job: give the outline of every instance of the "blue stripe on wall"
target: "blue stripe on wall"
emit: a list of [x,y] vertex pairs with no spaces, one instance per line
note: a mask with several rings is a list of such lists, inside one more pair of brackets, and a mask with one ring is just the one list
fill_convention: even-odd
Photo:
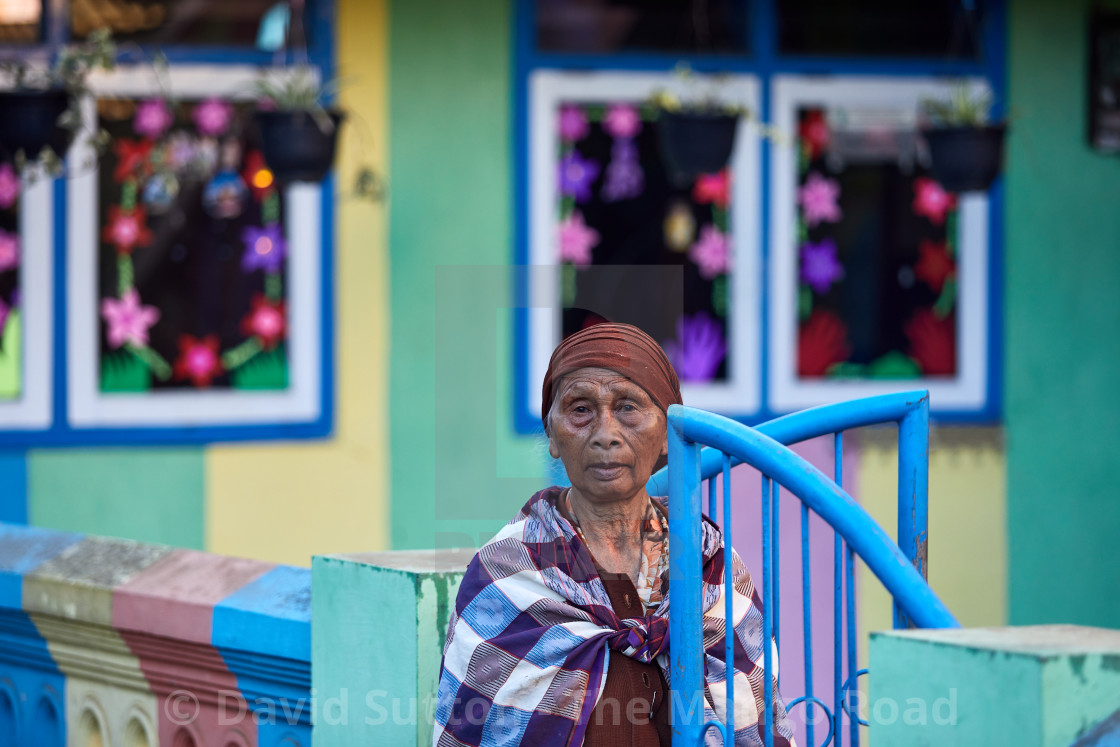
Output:
[[8,523],[27,524],[27,479],[26,452],[21,450],[0,450],[0,521]]

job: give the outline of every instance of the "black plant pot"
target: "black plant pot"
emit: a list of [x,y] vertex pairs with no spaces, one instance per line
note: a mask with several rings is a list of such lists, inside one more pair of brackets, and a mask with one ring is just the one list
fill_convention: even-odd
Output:
[[28,91],[21,90],[0,92],[0,147],[10,159],[21,149],[29,160],[37,158],[44,147],[49,146],[60,158],[64,158],[72,137],[72,131],[58,125],[59,119],[69,106],[69,94],[63,90]]
[[736,115],[722,114],[683,113],[663,111],[657,121],[660,138],[661,153],[671,171],[680,179],[690,179],[699,175],[719,172],[728,164],[733,148],[738,119]]
[[333,164],[336,149],[338,129],[344,117],[340,112],[327,112],[334,127],[324,133],[314,117],[306,111],[257,111],[255,115],[261,138],[261,150],[266,163],[276,179],[281,182],[317,182],[323,179]]
[[958,127],[925,129],[923,134],[929,147],[931,171],[940,184],[947,190],[953,192],[985,191],[998,175],[1002,167],[1003,145],[1006,128],[1005,124],[980,127]]

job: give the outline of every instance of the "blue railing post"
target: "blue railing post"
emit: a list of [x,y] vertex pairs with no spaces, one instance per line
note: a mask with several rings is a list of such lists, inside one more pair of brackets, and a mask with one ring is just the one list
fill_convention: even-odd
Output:
[[703,651],[700,586],[702,568],[701,535],[701,512],[700,445],[684,438],[679,406],[673,405],[668,410],[669,483],[672,499],[669,503],[669,595],[673,611],[670,629],[671,715],[673,747],[695,747],[704,720],[703,701],[704,682],[702,661]]
[[[899,452],[897,545],[914,565],[923,578],[928,581],[927,555],[928,521],[929,394],[924,393],[908,409],[899,422],[898,448]],[[900,609],[897,602],[894,606],[894,628],[912,627],[913,623]]]

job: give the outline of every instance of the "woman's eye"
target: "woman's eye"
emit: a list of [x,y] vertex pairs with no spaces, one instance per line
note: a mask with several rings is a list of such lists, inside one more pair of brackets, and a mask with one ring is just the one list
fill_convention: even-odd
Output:
[[573,408],[574,413],[583,414],[590,412],[589,408],[582,405],[578,405]]
[[620,409],[625,412],[633,412],[637,410],[637,409],[634,405],[629,403],[624,403]]

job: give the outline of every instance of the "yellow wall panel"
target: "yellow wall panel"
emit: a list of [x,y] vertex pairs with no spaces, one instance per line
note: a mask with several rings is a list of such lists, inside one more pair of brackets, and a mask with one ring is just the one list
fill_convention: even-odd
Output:
[[387,219],[385,206],[349,196],[358,167],[369,164],[381,175],[387,174],[387,0],[338,0],[338,74],[346,80],[338,99],[349,116],[343,128],[336,174],[336,382],[335,435],[327,442],[303,444],[237,445],[212,448],[207,452],[206,545],[209,551],[309,566],[311,554],[380,550],[388,547],[388,406],[386,377],[388,346]]

